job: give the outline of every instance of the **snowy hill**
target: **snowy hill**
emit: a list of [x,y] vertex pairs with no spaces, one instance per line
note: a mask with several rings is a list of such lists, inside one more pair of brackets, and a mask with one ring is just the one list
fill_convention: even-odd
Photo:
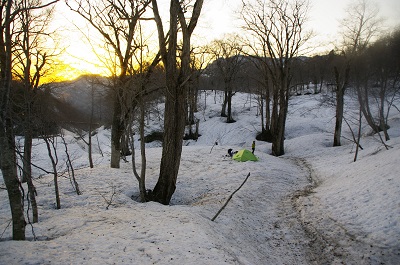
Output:
[[[210,92],[207,99],[201,98],[198,102],[207,102],[196,115],[200,120],[200,138],[196,141],[185,141],[176,191],[169,206],[152,203],[139,203],[134,200],[138,195],[138,184],[132,173],[131,162],[122,163],[121,169],[109,169],[110,131],[101,129],[96,136],[95,169],[88,168],[86,145],[66,133],[76,169],[76,177],[83,195],[75,195],[68,176],[60,179],[61,210],[54,210],[54,189],[51,175],[44,175],[34,181],[38,192],[39,223],[26,227],[29,238],[37,237],[37,242],[11,242],[10,213],[6,190],[0,189],[0,264],[340,264],[400,264],[400,147],[400,112],[392,111],[389,121],[391,140],[386,143],[391,147],[387,151],[376,135],[370,135],[367,126],[361,141],[362,147],[357,161],[353,162],[355,147],[351,141],[343,140],[343,146],[333,148],[334,107],[321,103],[321,95],[294,96],[290,102],[285,145],[286,155],[277,158],[270,155],[271,144],[257,141],[255,154],[260,158],[258,162],[236,162],[226,156],[228,148],[238,149],[251,148],[251,144],[261,127],[255,99],[247,94],[236,94],[233,98],[235,123],[226,124],[224,118],[219,117],[221,99]],[[154,142],[147,147],[147,188],[152,189],[157,181],[161,151],[160,145]],[[50,168],[43,143],[37,141],[35,145],[35,162],[43,167]],[[249,172],[251,176],[215,220],[211,220],[233,192],[241,185]],[[346,98],[348,116],[357,109],[350,98]],[[343,135],[350,140],[349,129],[343,126]],[[44,174],[35,169],[35,175]]]

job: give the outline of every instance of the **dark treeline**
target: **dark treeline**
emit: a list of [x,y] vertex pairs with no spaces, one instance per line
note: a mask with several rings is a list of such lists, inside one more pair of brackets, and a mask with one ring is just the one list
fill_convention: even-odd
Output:
[[[336,81],[334,67],[340,67],[348,60],[351,66],[349,76],[348,87],[355,90],[360,77],[365,77],[364,81],[371,91],[375,91],[377,87],[384,83],[386,83],[388,89],[394,89],[398,86],[400,58],[400,30],[373,42],[364,52],[354,55],[345,54],[346,52],[333,50],[326,54],[322,54],[309,57],[304,56],[296,57],[292,66],[292,70],[291,85],[292,95],[310,93],[321,93],[323,89],[329,88],[330,92],[334,92]],[[233,77],[232,88],[235,92],[258,93],[263,81],[255,59],[251,56],[237,55],[242,61],[237,72]],[[209,65],[201,77],[200,84],[200,90],[217,90],[224,91],[224,75],[218,68],[217,64],[221,64],[222,60],[227,65],[229,64],[228,59],[220,58]]]
[[[349,56],[344,52],[338,52],[333,50],[326,54],[309,57],[304,56],[295,58],[292,66],[291,87],[291,95],[316,94],[323,92],[334,97],[336,86],[335,69],[343,67],[346,63],[350,64],[349,78],[347,84],[349,93],[357,96],[357,91],[375,98],[385,93],[392,95],[399,90],[400,76],[400,30],[392,34],[384,37],[371,44],[363,53]],[[111,84],[112,80],[104,77],[88,76],[82,76],[76,80],[44,85],[35,95],[27,95],[27,91],[20,89],[19,82],[14,82],[12,93],[16,117],[16,129],[17,135],[23,125],[24,112],[21,107],[25,97],[34,97],[36,109],[35,113],[36,135],[40,136],[40,130],[52,130],[56,131],[60,128],[87,130],[90,122],[98,127],[103,126],[110,127],[112,118],[110,114],[112,109]],[[226,58],[219,58],[210,63],[205,69],[192,69],[193,72],[198,72],[198,81],[191,83],[191,88],[198,92],[194,94],[189,94],[187,99],[188,125],[194,124],[193,115],[189,112],[191,101],[198,103],[197,98],[201,90],[207,90],[226,91],[227,76],[229,75],[229,89],[232,93],[231,97],[237,92],[251,93],[257,96],[262,96],[265,85],[256,60],[253,56],[239,55]],[[153,78],[153,93],[146,95],[146,100],[149,111],[153,106],[151,102],[163,102],[164,92],[161,88],[164,84],[161,77],[164,69],[160,68]],[[222,110],[220,115],[226,117],[226,113]],[[195,99],[190,99],[194,95]],[[197,111],[196,107],[192,108]]]
[[[372,44],[361,53],[351,55],[333,50],[326,54],[309,57],[296,57],[293,62],[290,90],[292,95],[325,93],[334,97],[337,84],[335,69],[339,69],[349,65],[349,77],[346,83],[348,93],[358,95],[359,99],[365,106],[363,110],[365,117],[384,117],[383,113],[377,114],[367,113],[372,111],[364,101],[367,96],[384,101],[398,92],[400,80],[400,30],[381,38]],[[56,133],[62,128],[87,131],[90,125],[97,127],[103,126],[110,127],[112,120],[112,82],[111,78],[92,76],[83,76],[75,80],[43,85],[35,92],[24,90],[22,82],[13,81],[11,93],[14,109],[15,129],[16,135],[23,135],[24,126],[30,126],[35,137],[39,137],[43,134]],[[191,107],[193,102],[198,103],[197,97],[201,90],[230,91],[231,95],[224,98],[224,102],[221,108],[221,116],[227,117],[226,107],[229,103],[228,99],[233,97],[235,92],[247,92],[262,97],[266,86],[256,58],[239,54],[232,57],[219,58],[210,63],[205,69],[192,69],[197,75],[198,81],[191,83],[191,88],[197,93],[189,93],[187,97],[187,124],[192,125],[196,123],[192,112],[197,112],[197,107]],[[160,68],[154,75],[152,85],[152,92],[145,96],[149,112],[153,105],[151,102],[162,102],[164,97],[162,73],[164,68]],[[31,124],[26,124],[25,116],[27,109],[22,106],[28,97],[33,103],[33,109],[29,109],[33,114]],[[383,131],[387,126],[386,121],[371,118],[368,122],[375,131]],[[189,138],[198,137],[191,130]],[[231,116],[228,122],[235,122]],[[266,103],[259,102],[260,108]]]

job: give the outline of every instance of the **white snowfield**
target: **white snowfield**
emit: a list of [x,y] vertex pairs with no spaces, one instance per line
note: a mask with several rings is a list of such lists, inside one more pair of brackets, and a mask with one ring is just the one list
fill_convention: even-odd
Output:
[[[219,115],[220,103],[210,91],[206,104],[196,115],[200,120],[200,137],[198,141],[185,141],[176,190],[169,207],[152,202],[138,203],[138,184],[132,172],[131,158],[121,164],[121,169],[110,169],[109,164],[110,131],[102,129],[97,134],[103,155],[95,148],[95,168],[89,169],[85,146],[66,131],[69,148],[74,157],[75,173],[82,195],[75,194],[67,175],[60,177],[61,209],[56,211],[54,189],[51,175],[44,175],[35,180],[38,196],[39,222],[27,227],[28,242],[11,241],[10,212],[7,191],[0,189],[0,264],[342,264],[400,264],[400,113],[393,108],[389,120],[391,141],[386,142],[390,147],[387,151],[376,135],[371,135],[364,124],[358,160],[353,162],[355,146],[352,142],[349,128],[344,123],[342,146],[333,148],[334,107],[319,104],[321,95],[294,96],[290,101],[284,157],[270,156],[271,144],[257,141],[255,153],[259,162],[236,162],[227,157],[227,149],[251,149],[251,144],[261,127],[255,99],[246,94],[236,94],[233,98],[236,123],[228,124]],[[157,181],[161,152],[160,143],[152,143],[146,148],[147,162],[147,188],[152,189]],[[36,163],[50,169],[45,147],[41,141],[36,141],[34,153]],[[233,192],[242,184],[249,172],[250,177],[215,220],[211,220]],[[344,114],[348,118],[357,115],[355,103],[354,111],[349,107]],[[346,107],[351,105],[352,99],[346,98]],[[140,153],[137,149],[136,158],[140,163]],[[149,125],[149,131],[159,125]],[[42,173],[35,169],[37,176]]]

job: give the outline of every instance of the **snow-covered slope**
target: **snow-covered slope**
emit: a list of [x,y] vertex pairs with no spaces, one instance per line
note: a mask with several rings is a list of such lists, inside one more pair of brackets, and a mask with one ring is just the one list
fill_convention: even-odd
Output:
[[[201,98],[198,102],[205,102],[196,115],[200,120],[200,138],[196,141],[185,141],[176,191],[169,207],[154,203],[141,204],[134,200],[138,195],[138,185],[131,169],[131,162],[121,164],[121,169],[109,169],[109,130],[100,129],[95,142],[95,169],[87,168],[86,146],[66,132],[70,150],[73,155],[77,181],[83,194],[79,196],[75,194],[68,178],[60,178],[61,210],[54,210],[54,189],[51,176],[45,174],[36,180],[40,216],[39,223],[27,227],[27,235],[32,239],[34,234],[39,241],[11,242],[10,214],[6,190],[0,190],[0,264],[321,264],[332,263],[363,264],[400,264],[400,147],[400,113],[393,111],[389,121],[391,140],[386,143],[391,147],[387,151],[375,135],[363,135],[361,143],[363,147],[357,161],[353,162],[355,146],[343,138],[343,146],[333,148],[334,108],[320,103],[320,95],[299,96],[291,98],[285,145],[286,154],[278,158],[270,155],[271,144],[257,141],[255,154],[259,157],[259,162],[236,162],[226,156],[228,149],[251,148],[251,144],[261,127],[255,99],[246,94],[236,94],[233,99],[236,123],[226,124],[219,115],[221,99],[210,92],[207,99]],[[147,188],[153,188],[157,180],[161,150],[158,143],[151,143],[146,150],[147,158]],[[39,141],[35,145],[35,162],[50,169],[43,144]],[[251,176],[213,223],[211,220],[232,193],[241,185],[249,172]],[[343,127],[344,137],[351,138],[348,128]],[[345,115],[350,115],[352,110],[348,109]]]

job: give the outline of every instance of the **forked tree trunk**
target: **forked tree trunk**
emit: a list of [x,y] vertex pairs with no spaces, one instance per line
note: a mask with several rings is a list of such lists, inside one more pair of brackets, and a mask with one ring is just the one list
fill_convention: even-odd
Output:
[[[179,0],[171,0],[170,11],[170,23],[169,32],[168,49],[166,49],[166,42],[161,19],[158,12],[157,1],[153,0],[153,10],[158,29],[160,50],[166,70],[166,83],[167,89],[166,96],[164,122],[164,130],[163,147],[160,168],[160,174],[152,195],[152,199],[163,204],[168,205],[176,188],[176,184],[182,151],[183,137],[185,127],[186,115],[186,103],[188,87],[188,83],[190,76],[190,38],[199,18],[203,0],[198,0],[194,3],[193,12],[189,24],[187,24],[184,12]],[[177,51],[178,17],[182,32],[182,41],[181,66],[178,70],[176,57]]]
[[55,192],[56,204],[56,209],[61,209],[60,198],[58,183],[58,174],[57,167],[58,161],[57,152],[55,144],[56,144],[55,141],[57,141],[56,137],[51,137],[53,136],[47,137],[46,136],[43,138],[46,144],[47,149],[49,158],[50,158],[53,170],[53,180]]
[[369,95],[367,86],[365,85],[364,87],[360,86],[357,87],[357,94],[361,110],[368,125],[370,126],[374,133],[376,133],[380,132],[380,127],[376,124],[370,109],[369,100]]

